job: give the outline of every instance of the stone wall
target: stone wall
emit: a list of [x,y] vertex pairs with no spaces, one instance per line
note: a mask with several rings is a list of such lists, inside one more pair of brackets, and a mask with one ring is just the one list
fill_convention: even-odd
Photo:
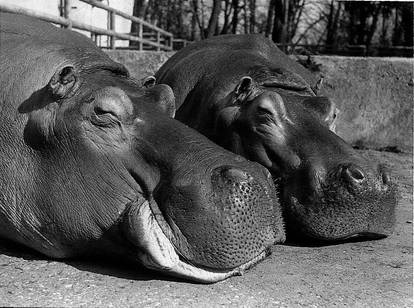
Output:
[[334,100],[340,110],[337,126],[337,133],[348,142],[374,148],[389,146],[396,146],[403,150],[412,152],[413,134],[413,59],[401,58],[361,58],[317,56],[314,61],[321,64],[321,72],[325,75],[324,89],[328,96]]
[[162,66],[162,64],[168,60],[168,58],[174,54],[174,52],[165,52],[145,51],[117,50],[106,50],[106,52],[113,60],[121,63],[126,66],[132,76],[139,79],[152,75]]
[[[413,152],[413,72],[414,60],[405,58],[368,58],[324,56],[316,56],[312,58],[316,64],[320,64],[320,71],[314,74],[323,74],[325,78],[323,88],[329,97],[334,100],[340,110],[337,122],[337,133],[348,142],[371,148],[378,148],[395,146],[406,152]],[[155,73],[158,69],[172,54],[163,52],[150,52],[120,51],[107,51],[111,58],[125,65],[130,70],[131,75],[139,79]]]

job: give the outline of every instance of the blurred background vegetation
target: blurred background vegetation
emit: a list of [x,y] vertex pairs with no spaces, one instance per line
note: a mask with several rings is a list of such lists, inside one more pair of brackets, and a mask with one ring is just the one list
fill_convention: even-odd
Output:
[[[282,48],[285,52],[301,54],[333,54],[356,55],[385,56],[413,56],[413,2],[399,2],[383,1],[379,2],[361,1],[305,0],[165,0],[161,1],[153,0],[134,0],[133,15],[144,19],[174,34],[175,37],[190,41],[204,39],[215,35],[231,33],[261,33],[269,37]],[[137,32],[133,24],[130,32]]]

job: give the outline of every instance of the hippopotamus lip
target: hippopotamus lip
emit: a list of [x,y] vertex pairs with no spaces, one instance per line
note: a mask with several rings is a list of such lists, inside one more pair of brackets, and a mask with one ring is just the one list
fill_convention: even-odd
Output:
[[[263,259],[269,254],[269,250],[265,250],[253,259],[233,269],[227,270],[220,270],[207,268],[193,265],[187,262],[180,257],[179,253],[165,234],[158,221],[164,219],[158,215],[154,215],[152,208],[155,202],[150,203],[147,199],[142,204],[132,203],[123,215],[124,230],[126,230],[128,241],[137,248],[137,257],[142,264],[146,267],[169,275],[202,283],[212,283],[220,281],[236,275],[242,275],[244,271],[251,267]],[[164,220],[163,225],[168,225]]]
[[386,234],[371,232],[353,232],[347,235],[339,236],[335,238],[329,237],[324,237],[320,235],[316,236],[307,230],[307,238],[311,240],[312,245],[318,246],[323,245],[321,246],[338,245],[344,243],[360,242],[378,240],[388,237]]
[[365,239],[368,240],[372,240],[381,239],[387,237],[387,236],[388,235],[379,233],[371,232],[358,232],[360,233],[352,234],[340,240],[349,240],[356,239],[359,241],[361,241]]
[[[302,226],[302,233],[306,234],[306,238],[310,239],[316,243],[327,244],[340,244],[341,242],[345,242],[356,241],[360,242],[368,240],[376,240],[380,239],[385,238],[391,234],[391,232],[384,231],[368,230],[360,230],[362,231],[354,230],[354,231],[334,236],[333,235],[327,236],[317,232],[311,228]],[[302,212],[302,215],[296,215],[296,217],[303,217],[309,210],[298,201],[296,197],[290,196],[290,199],[287,203],[287,205],[293,213],[298,213]]]

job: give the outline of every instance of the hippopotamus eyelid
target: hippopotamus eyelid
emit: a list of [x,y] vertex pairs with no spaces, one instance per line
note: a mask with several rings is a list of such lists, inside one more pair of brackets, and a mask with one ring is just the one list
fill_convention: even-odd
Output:
[[273,112],[267,108],[262,106],[258,106],[257,110],[259,113],[273,115]]
[[106,110],[100,106],[95,106],[94,109],[95,114],[102,116],[102,115],[107,114],[116,118],[118,118],[118,115],[114,112],[110,110]]
[[99,107],[95,107],[94,110],[95,111],[92,116],[91,118],[91,122],[96,125],[102,127],[109,127],[117,125],[120,127],[122,126],[121,122],[115,114],[109,111],[106,111]]

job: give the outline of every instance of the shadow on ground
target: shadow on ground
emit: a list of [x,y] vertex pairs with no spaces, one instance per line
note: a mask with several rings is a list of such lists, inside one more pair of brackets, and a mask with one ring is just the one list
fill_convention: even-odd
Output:
[[[15,259],[19,259],[23,261],[34,261],[44,263],[48,263],[59,262],[67,265],[82,271],[93,273],[101,275],[111,276],[116,278],[140,281],[156,280],[175,281],[179,282],[180,280],[152,271],[129,260],[119,260],[105,256],[97,259],[96,257],[59,260],[49,258],[31,249],[24,246],[4,239],[0,239],[0,256],[7,257],[11,260]],[[8,266],[4,263],[1,263],[0,266]]]

